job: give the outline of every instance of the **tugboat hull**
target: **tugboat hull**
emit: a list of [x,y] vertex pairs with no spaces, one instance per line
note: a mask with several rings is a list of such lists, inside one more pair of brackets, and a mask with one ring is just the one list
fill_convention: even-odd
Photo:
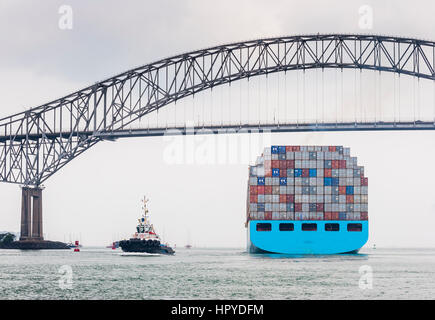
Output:
[[143,240],[131,238],[130,240],[123,240],[119,242],[119,247],[125,252],[149,253],[152,254],[166,254],[171,255],[175,253],[173,249],[167,246],[162,246],[158,240]]

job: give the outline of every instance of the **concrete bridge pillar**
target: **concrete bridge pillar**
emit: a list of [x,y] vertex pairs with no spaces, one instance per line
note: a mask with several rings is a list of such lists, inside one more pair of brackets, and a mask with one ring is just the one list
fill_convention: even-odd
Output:
[[22,197],[21,220],[21,233],[20,240],[43,240],[42,215],[42,189],[37,187],[35,188],[26,187],[22,187]]

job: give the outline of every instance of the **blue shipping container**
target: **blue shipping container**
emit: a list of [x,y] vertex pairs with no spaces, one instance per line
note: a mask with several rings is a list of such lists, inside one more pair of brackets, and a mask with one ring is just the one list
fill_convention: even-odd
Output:
[[317,169],[309,169],[309,176],[312,177],[317,177]]
[[272,146],[271,149],[271,153],[274,154],[278,154],[279,153],[279,149],[278,146]]
[[286,147],[284,146],[279,146],[278,148],[278,152],[281,154],[286,154]]
[[285,177],[281,177],[280,180],[280,185],[283,186],[287,185],[287,178]]
[[265,185],[265,178],[263,177],[258,177],[257,180],[257,185]]
[[353,195],[354,193],[354,187],[352,186],[347,186],[346,189],[346,194],[349,195]]
[[325,177],[324,180],[324,186],[332,186],[332,178],[330,177]]
[[277,177],[279,177],[280,173],[280,169],[276,168],[273,168],[272,171],[272,176]]
[[302,175],[302,169],[294,169],[294,176],[297,177],[301,177]]

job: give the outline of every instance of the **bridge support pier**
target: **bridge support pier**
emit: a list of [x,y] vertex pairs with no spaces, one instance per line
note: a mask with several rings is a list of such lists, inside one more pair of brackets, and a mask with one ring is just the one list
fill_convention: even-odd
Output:
[[42,211],[42,188],[37,187],[35,188],[26,187],[22,187],[22,196],[21,219],[21,233],[20,240],[43,240]]

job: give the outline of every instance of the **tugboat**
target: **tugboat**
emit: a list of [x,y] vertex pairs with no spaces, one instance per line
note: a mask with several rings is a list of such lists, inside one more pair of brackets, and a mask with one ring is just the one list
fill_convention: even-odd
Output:
[[154,226],[150,222],[148,212],[147,204],[149,200],[144,197],[143,202],[143,212],[142,217],[138,219],[138,223],[135,234],[128,240],[123,240],[119,241],[119,247],[125,252],[140,253],[157,254],[164,254],[171,255],[175,253],[175,252],[169,245],[161,243],[160,238],[155,231]]

